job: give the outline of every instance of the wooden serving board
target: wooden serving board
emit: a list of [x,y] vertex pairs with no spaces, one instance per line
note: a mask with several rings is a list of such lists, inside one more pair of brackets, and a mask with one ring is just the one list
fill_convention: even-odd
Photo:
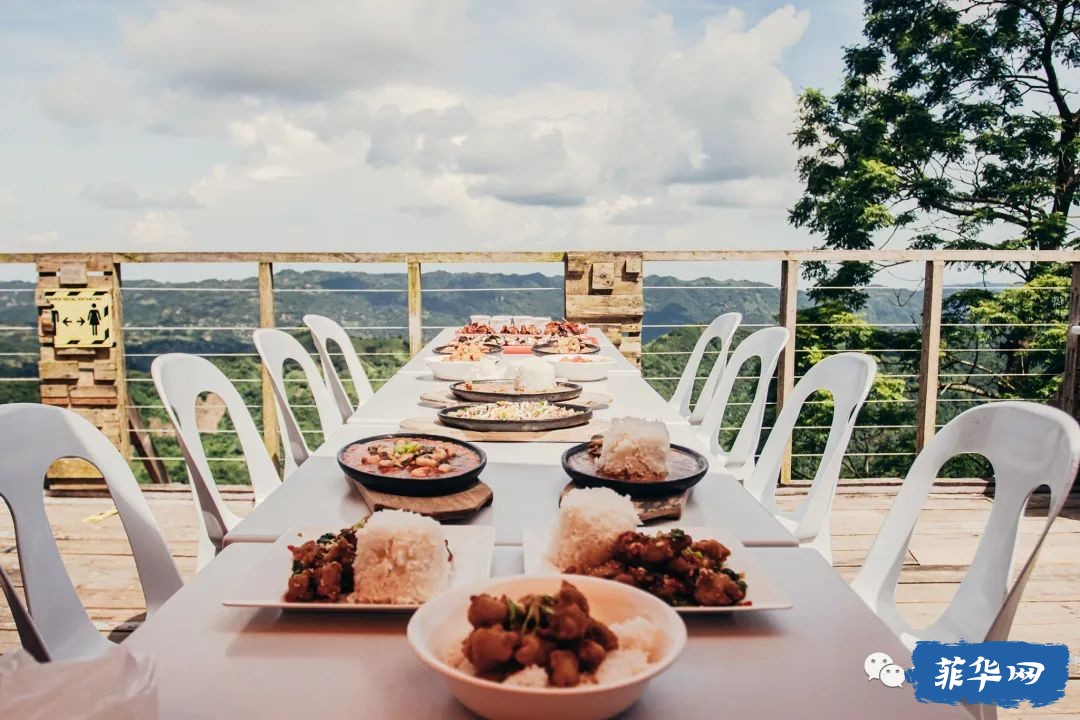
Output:
[[400,424],[401,429],[407,431],[440,435],[470,442],[548,442],[575,443],[588,442],[594,435],[604,433],[610,427],[608,422],[594,420],[583,426],[546,431],[524,432],[473,431],[447,427],[434,418],[419,417],[403,419]]
[[[632,500],[640,520],[643,524],[656,520],[676,520],[680,519],[691,490],[687,490],[683,492],[664,497],[636,499]],[[560,504],[563,497],[570,491],[581,487],[571,481],[565,486],[560,494]]]
[[[592,392],[584,392],[579,396],[566,402],[578,405],[582,405],[594,409],[607,408],[613,402],[613,398],[607,394]],[[451,392],[441,392],[435,391],[421,394],[420,399],[431,406],[440,408],[463,404],[467,402],[458,398]]]
[[480,481],[468,489],[451,495],[431,497],[404,496],[375,491],[361,485],[356,485],[365,503],[372,512],[385,509],[405,510],[428,516],[439,521],[455,521],[470,518],[493,501],[493,492],[489,486]]

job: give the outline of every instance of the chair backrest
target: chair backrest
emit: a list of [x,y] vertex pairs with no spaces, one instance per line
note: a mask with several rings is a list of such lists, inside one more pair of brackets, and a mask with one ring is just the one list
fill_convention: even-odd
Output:
[[[1080,427],[1072,417],[1057,409],[1033,403],[1011,401],[977,406],[952,419],[927,443],[913,463],[852,586],[910,648],[918,640],[982,642],[1007,639],[1019,601],[1048,530],[1064,505],[1080,464]],[[993,468],[994,498],[988,520],[972,561],[949,606],[933,625],[914,630],[895,606],[895,592],[903,560],[920,513],[943,465],[954,456],[968,453],[983,455]],[[1030,495],[1041,486],[1049,487],[1049,507],[1040,534],[1010,590],[1010,584],[1019,525]]]
[[356,393],[358,406],[373,395],[373,389],[346,330],[336,322],[324,316],[309,314],[303,317],[303,322],[310,330],[314,344],[319,355],[322,370],[335,401],[344,420],[348,420],[355,410],[340,378],[329,351],[329,344],[332,340],[339,348],[345,360]]
[[222,500],[206,455],[198,423],[198,400],[203,394],[212,393],[223,403],[237,435],[257,504],[280,486],[280,479],[245,402],[231,381],[207,358],[181,353],[171,353],[157,357],[152,364],[151,373],[156,388],[174,428],[177,440],[184,458],[201,528],[199,561],[200,567],[222,547],[224,535],[240,520]]
[[277,406],[280,430],[285,439],[286,473],[289,473],[305,461],[311,454],[290,404],[284,376],[284,364],[290,360],[296,362],[303,371],[312,394],[324,437],[343,424],[340,412],[318,368],[311,357],[297,339],[282,330],[262,328],[255,331],[253,335],[255,345],[270,376]]
[[[831,559],[828,543],[828,520],[844,455],[859,412],[872,387],[876,373],[876,361],[863,353],[846,352],[828,356],[810,368],[795,386],[779,413],[752,474],[745,482],[745,488],[773,513],[790,521],[800,542],[815,545],[827,559]],[[826,390],[832,395],[833,414],[826,443],[807,496],[795,511],[783,514],[776,504],[775,493],[786,448],[792,437],[794,427],[804,403],[814,392]]]
[[[692,417],[691,404],[693,392],[704,354],[713,340],[719,340],[720,347],[716,361],[697,400],[697,407],[707,405],[725,364],[729,346],[742,318],[741,313],[726,313],[715,318],[703,331],[692,351],[672,397],[668,404],[682,416],[688,418]],[[692,420],[696,423],[701,417]]]
[[[707,403],[699,403],[698,408],[708,407],[697,432],[709,443],[712,455],[731,467],[742,468],[748,464],[752,466],[761,433],[769,389],[779,357],[790,336],[789,330],[782,327],[772,327],[759,330],[747,337],[732,351],[712,397]],[[761,363],[755,392],[730,451],[725,450],[720,441],[719,435],[734,385],[746,363],[756,357]]]
[[91,463],[102,473],[128,538],[141,583],[148,614],[152,614],[182,586],[182,578],[140,488],[124,458],[90,422],[75,413],[56,407],[19,403],[0,406],[0,457],[5,458],[0,473],[0,496],[6,501],[14,521],[20,566],[28,609],[52,660],[94,657],[108,646],[89,619],[64,566],[46,514],[43,489],[47,469],[59,458],[81,458]]

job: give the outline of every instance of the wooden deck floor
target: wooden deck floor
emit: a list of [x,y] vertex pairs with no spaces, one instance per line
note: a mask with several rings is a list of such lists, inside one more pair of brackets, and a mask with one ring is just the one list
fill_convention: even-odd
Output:
[[[134,564],[119,520],[107,498],[50,497],[45,501],[64,560],[93,621],[102,632],[121,642],[140,623],[144,609]],[[1071,648],[1074,660],[1066,699],[1050,708],[1001,712],[1002,717],[1080,718],[1080,496],[1073,496],[1053,528],[1019,610],[1011,638],[1036,642],[1064,642]],[[937,616],[950,600],[972,557],[992,502],[975,487],[953,487],[934,494],[920,518],[904,570],[898,595],[906,616],[916,624],[923,624]],[[832,524],[836,571],[849,580],[854,576],[891,502],[895,486],[844,487],[837,499]],[[187,490],[175,489],[147,492],[154,512],[185,577],[194,573],[195,517]],[[0,563],[18,581],[18,563],[11,520],[0,503]],[[1029,547],[1045,515],[1045,500],[1035,497],[1023,522],[1021,544]],[[10,612],[0,597],[0,653],[19,644]],[[237,513],[243,514],[249,508],[249,495],[239,492],[228,496]],[[787,490],[783,501],[790,506],[799,501],[799,490]]]

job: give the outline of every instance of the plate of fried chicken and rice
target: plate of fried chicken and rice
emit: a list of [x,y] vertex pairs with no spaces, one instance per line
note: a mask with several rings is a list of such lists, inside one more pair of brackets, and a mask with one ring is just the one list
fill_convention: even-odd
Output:
[[563,497],[555,527],[529,527],[523,531],[524,571],[531,575],[560,574],[581,575],[628,584],[656,596],[683,614],[709,614],[787,609],[792,603],[778,583],[754,560],[753,553],[723,528],[666,526],[657,528],[642,528],[632,501],[608,488],[573,489]]
[[431,518],[402,510],[380,510],[354,525],[337,530],[320,527],[293,528],[285,532],[276,542],[266,545],[265,553],[254,562],[223,601],[224,606],[266,608],[311,612],[398,612],[414,610],[440,593],[490,578],[494,545],[494,527],[476,525],[444,525]]

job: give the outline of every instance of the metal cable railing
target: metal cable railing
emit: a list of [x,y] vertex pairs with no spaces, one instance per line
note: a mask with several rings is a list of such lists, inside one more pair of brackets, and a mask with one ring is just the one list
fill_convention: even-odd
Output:
[[[832,322],[800,322],[793,356],[797,364],[809,355],[820,356],[855,350],[877,356],[879,363],[876,387],[861,413],[847,455],[877,464],[874,476],[902,476],[915,453],[916,407],[919,403],[918,392],[921,318],[922,302],[911,303],[922,287],[872,287],[831,286],[819,289],[875,291],[897,299],[894,311],[918,314],[913,318],[861,318]],[[1067,324],[1038,318],[991,317],[958,322],[944,318],[940,325],[943,337],[942,361],[938,376],[944,394],[937,398],[940,415],[931,426],[936,427],[966,406],[1008,399],[1044,402],[1046,398],[1013,391],[1006,397],[971,393],[982,385],[1051,383],[1062,374],[1056,362],[1064,356],[1064,346],[978,347],[990,333],[1064,331]],[[738,291],[755,291],[754,296],[781,294],[781,287],[743,284],[645,284],[646,312],[642,327],[647,337],[643,344],[642,361],[644,376],[662,393],[671,391],[682,376],[694,343],[712,317],[707,315],[681,322],[659,320],[653,310],[666,308],[665,291],[677,291],[675,298],[707,297],[709,302],[685,303],[719,312],[740,309]],[[759,376],[751,372],[738,375],[721,431],[722,442],[729,443],[740,427],[738,422],[747,409]],[[829,426],[803,418],[816,413],[803,411],[795,430],[796,447],[791,457],[796,466],[820,457],[820,450],[808,451],[800,448],[800,434],[822,442]],[[907,348],[859,344],[858,335],[867,332],[879,333],[874,341],[895,339],[914,333],[914,341]],[[850,336],[857,343],[850,347],[804,347],[807,336]],[[743,311],[746,321],[739,326],[739,338],[759,328],[775,324],[775,318]],[[694,379],[698,392],[719,352],[712,348],[705,353]],[[774,378],[762,438],[766,437],[777,408]],[[1068,287],[1022,287],[1026,290],[1067,295]],[[982,288],[994,293],[1019,289],[1010,285],[988,285]],[[671,347],[672,333],[683,333],[682,347]],[[812,399],[804,405],[824,409],[832,403]],[[870,446],[874,434],[890,437],[890,442]],[[962,285],[943,285],[942,290],[956,291],[972,289]],[[1010,358],[1039,358],[1018,367]],[[967,386],[964,393],[954,389],[959,385]],[[952,348],[957,339],[969,341]],[[910,442],[911,448],[895,447]],[[802,374],[794,372],[796,383]]]

